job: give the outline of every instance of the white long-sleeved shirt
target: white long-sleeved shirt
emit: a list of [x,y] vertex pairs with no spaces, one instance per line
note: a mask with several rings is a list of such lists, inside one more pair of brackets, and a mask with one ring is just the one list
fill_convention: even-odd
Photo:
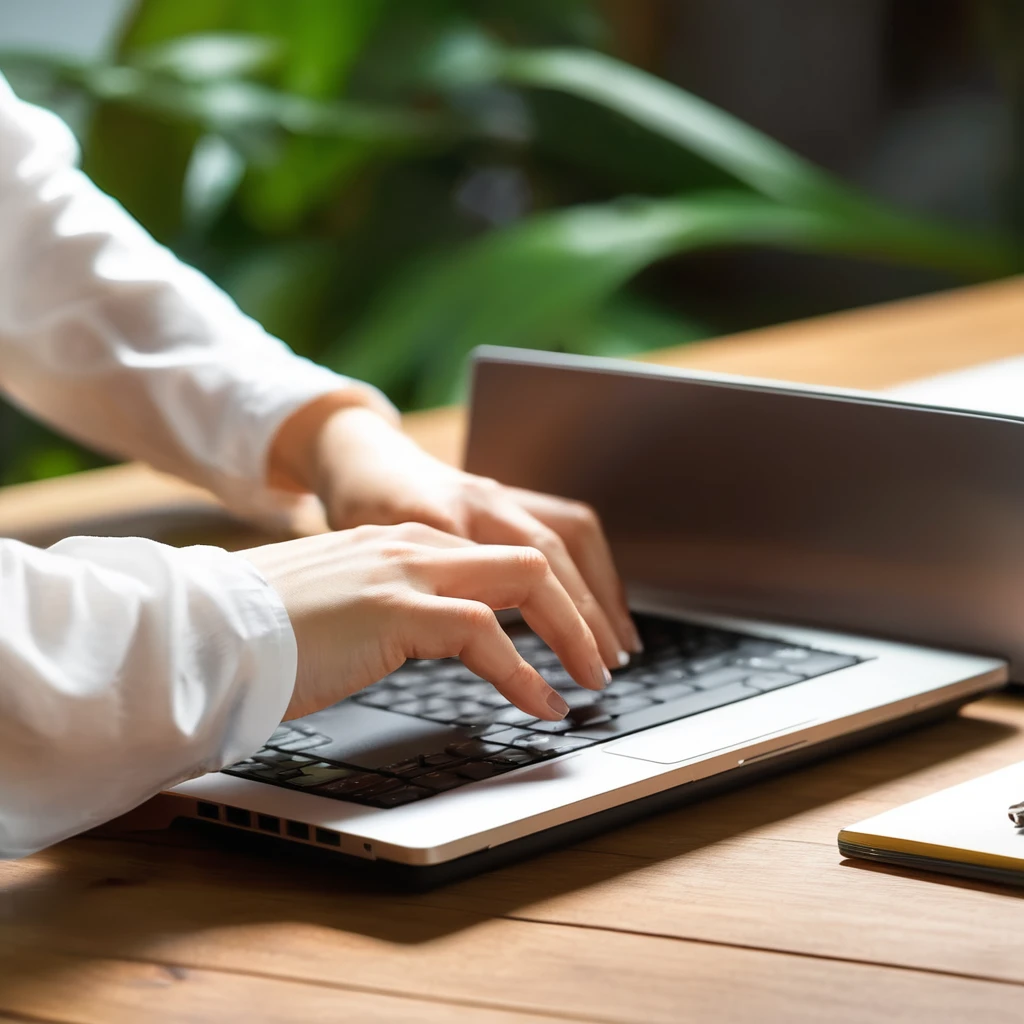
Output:
[[[0,538],[0,856],[18,857],[118,815],[171,784],[238,760],[260,746],[281,720],[294,684],[297,651],[288,616],[276,594],[247,560],[212,547],[176,549],[143,539],[72,538],[44,551]],[[12,401],[80,440],[111,453],[137,458],[205,485],[238,507],[264,495],[267,449],[278,427],[293,411],[323,394],[364,387],[296,356],[247,317],[205,277],[180,263],[76,169],[77,147],[67,127],[52,114],[19,101],[0,76],[0,387]]]

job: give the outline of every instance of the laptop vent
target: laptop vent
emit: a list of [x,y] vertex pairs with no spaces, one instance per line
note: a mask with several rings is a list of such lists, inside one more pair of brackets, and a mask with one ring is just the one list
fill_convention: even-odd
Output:
[[289,820],[283,822],[279,817],[265,814],[255,814],[245,809],[203,801],[196,801],[194,817],[207,820],[213,820],[237,828],[278,835],[284,834],[290,839],[311,844],[339,849],[341,845],[341,835],[336,831],[319,827],[312,827],[306,823]]

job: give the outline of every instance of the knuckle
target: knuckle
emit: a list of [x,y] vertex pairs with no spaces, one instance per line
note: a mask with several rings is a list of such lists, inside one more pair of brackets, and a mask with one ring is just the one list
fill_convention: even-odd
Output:
[[406,525],[413,529],[418,528],[424,536],[423,531],[439,532],[449,534],[461,532],[455,516],[444,510],[433,506],[419,505],[405,510],[406,517],[409,521]]
[[510,689],[519,689],[534,684],[535,680],[535,670],[530,667],[523,659],[518,658],[512,666],[504,682],[505,686]]
[[434,528],[426,524],[421,520],[411,520],[401,523],[395,527],[396,534],[406,540],[412,542],[421,542],[429,539],[437,532]]
[[413,560],[418,552],[415,545],[403,539],[399,536],[392,535],[382,542],[380,548],[380,554],[385,560],[407,563]]
[[488,477],[473,475],[467,475],[465,486],[480,495],[486,496],[495,494],[503,490],[502,485],[495,479]]
[[496,622],[494,615],[490,608],[482,603],[474,602],[467,602],[461,609],[460,617],[465,627],[474,632],[490,630]]
[[568,502],[568,512],[571,522],[578,528],[584,531],[594,531],[599,529],[600,519],[595,509],[589,503],[578,501]]
[[538,547],[523,546],[514,549],[513,560],[520,571],[532,578],[538,578],[546,575],[549,570],[548,557]]

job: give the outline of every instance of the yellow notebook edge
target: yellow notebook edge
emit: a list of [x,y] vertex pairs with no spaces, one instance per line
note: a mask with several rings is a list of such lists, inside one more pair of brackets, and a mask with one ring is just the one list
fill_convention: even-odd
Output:
[[997,855],[986,852],[939,845],[841,828],[838,837],[841,853],[847,854],[842,849],[843,844],[862,847],[872,851],[887,852],[956,864],[991,868],[1020,874],[1024,881],[1024,860]]

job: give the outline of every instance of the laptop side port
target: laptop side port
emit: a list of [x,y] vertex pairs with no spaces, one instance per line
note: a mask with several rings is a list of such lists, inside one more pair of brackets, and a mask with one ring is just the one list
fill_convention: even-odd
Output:
[[252,824],[252,816],[250,811],[240,808],[229,806],[225,806],[225,820],[230,824],[246,828],[250,828]]
[[196,808],[196,814],[198,817],[215,820],[220,820],[220,807],[216,804],[203,801],[197,801]]
[[317,843],[334,847],[340,847],[341,843],[341,837],[337,832],[317,827],[315,831],[315,837]]
[[285,822],[286,828],[286,834],[291,838],[309,841],[310,837],[310,829],[307,824],[289,820]]
[[257,814],[257,828],[261,831],[276,834],[280,834],[281,826],[280,820],[277,816],[262,814]]

